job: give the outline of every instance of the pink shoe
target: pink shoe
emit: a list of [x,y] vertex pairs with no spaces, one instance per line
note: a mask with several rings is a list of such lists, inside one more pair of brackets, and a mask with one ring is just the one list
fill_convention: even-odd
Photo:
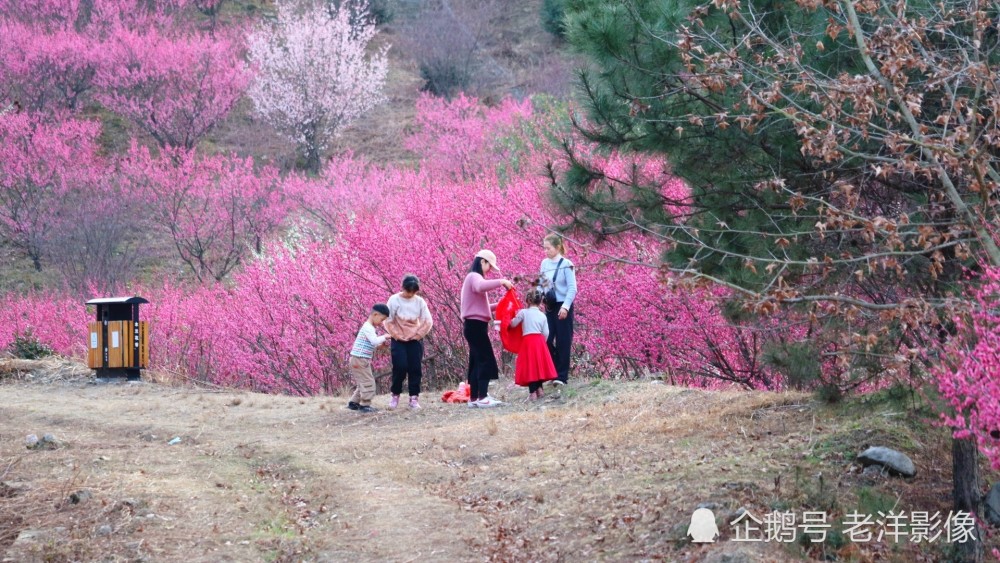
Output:
[[390,410],[396,409],[398,407],[400,395],[392,395],[389,403],[388,408]]
[[418,396],[410,396],[409,401],[409,408],[412,410],[416,410],[421,409],[421,407],[418,401]]

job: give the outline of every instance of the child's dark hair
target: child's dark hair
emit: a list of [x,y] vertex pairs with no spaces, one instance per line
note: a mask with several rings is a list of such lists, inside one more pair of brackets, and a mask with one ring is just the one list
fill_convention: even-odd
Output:
[[528,305],[536,306],[541,304],[543,300],[544,294],[539,290],[534,289],[527,292],[525,296],[525,300]]
[[390,312],[386,304],[382,303],[378,303],[372,306],[371,311],[377,313],[381,314],[387,317],[389,316]]
[[412,293],[417,293],[420,289],[419,279],[414,275],[410,274],[405,276],[402,282],[402,289],[407,292]]

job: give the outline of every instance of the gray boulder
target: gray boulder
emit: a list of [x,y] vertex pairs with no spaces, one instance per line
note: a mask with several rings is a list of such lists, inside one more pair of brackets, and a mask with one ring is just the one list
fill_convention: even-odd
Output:
[[865,467],[876,464],[886,468],[891,475],[900,475],[906,477],[914,477],[916,474],[916,469],[911,459],[904,454],[895,450],[889,448],[876,446],[877,447],[871,447],[858,455],[858,461]]

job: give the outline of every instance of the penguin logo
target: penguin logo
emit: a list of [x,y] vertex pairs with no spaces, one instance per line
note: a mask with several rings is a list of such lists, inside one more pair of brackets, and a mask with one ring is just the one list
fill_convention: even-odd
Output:
[[714,514],[711,509],[704,508],[700,508],[695,510],[691,518],[691,522],[687,534],[692,537],[693,543],[714,543],[719,534],[719,530],[716,523]]

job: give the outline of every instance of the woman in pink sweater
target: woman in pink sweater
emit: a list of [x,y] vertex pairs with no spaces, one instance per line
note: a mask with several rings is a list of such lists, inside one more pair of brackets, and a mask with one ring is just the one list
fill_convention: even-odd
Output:
[[495,304],[491,304],[485,292],[502,287],[512,289],[513,285],[508,279],[486,280],[485,275],[493,269],[499,270],[496,265],[496,257],[494,253],[484,249],[476,254],[471,268],[464,281],[461,294],[461,316],[463,320],[463,334],[469,345],[469,356],[468,381],[470,388],[470,400],[468,404],[470,408],[488,408],[497,406],[503,403],[488,396],[488,386],[491,379],[498,379],[499,370],[488,332]]

